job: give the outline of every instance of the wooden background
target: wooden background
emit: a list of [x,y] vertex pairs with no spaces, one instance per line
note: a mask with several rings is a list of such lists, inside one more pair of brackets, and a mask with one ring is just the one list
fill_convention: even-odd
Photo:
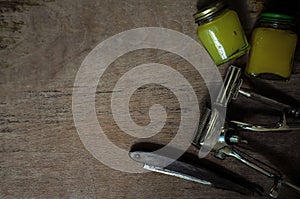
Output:
[[[191,182],[155,173],[131,174],[113,170],[99,162],[85,149],[78,136],[72,116],[72,90],[76,73],[87,54],[98,44],[111,36],[129,29],[146,26],[164,27],[179,31],[197,40],[196,29],[192,16],[196,9],[196,1],[146,0],[135,1],[99,0],[67,0],[63,1],[47,0],[24,0],[18,1],[0,0],[0,65],[0,198],[206,198],[242,198],[239,194],[215,189]],[[197,94],[201,107],[203,107],[208,96],[203,80],[189,64],[177,56],[159,50],[142,50],[130,53],[116,60],[108,69],[102,78],[103,85],[97,89],[96,108],[98,118],[108,138],[119,147],[129,150],[131,145],[139,140],[125,135],[115,123],[111,114],[110,103],[111,93],[114,85],[123,74],[138,64],[152,62],[165,63],[183,74],[191,83]],[[300,173],[299,132],[277,133],[254,133],[244,132],[252,145],[250,154],[276,166],[295,184],[300,185]],[[167,89],[154,85],[147,85],[136,92],[132,97],[130,108],[134,121],[143,126],[149,123],[148,108],[154,103],[159,103],[167,107],[168,117],[165,127],[151,140],[161,143],[166,143],[174,137],[180,121],[180,109],[176,97]],[[295,60],[294,74],[288,82],[268,82],[256,81],[249,84],[260,90],[296,104],[300,101],[300,49],[298,48]],[[248,35],[256,18],[263,8],[265,1],[248,0],[234,5],[241,15],[243,25]],[[270,121],[269,112],[258,109],[259,105],[241,98],[236,104],[244,107],[231,109],[233,117]],[[216,160],[215,161],[246,176],[253,181],[259,183],[267,190],[271,185],[272,181],[231,159],[227,159],[226,163]],[[283,188],[280,198],[299,198],[300,196],[288,188]],[[223,74],[228,64],[219,67]],[[237,64],[242,65],[245,59],[240,59]],[[191,146],[190,151],[197,152]]]

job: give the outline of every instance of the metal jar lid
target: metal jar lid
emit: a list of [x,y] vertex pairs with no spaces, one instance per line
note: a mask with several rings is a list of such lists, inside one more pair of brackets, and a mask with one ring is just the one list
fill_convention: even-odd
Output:
[[222,10],[227,7],[226,3],[223,1],[216,1],[218,2],[214,2],[214,3],[207,6],[202,9],[201,9],[196,13],[192,16],[195,18],[195,23],[199,23],[205,21],[210,18],[216,13],[221,10]]
[[262,13],[259,20],[265,22],[281,23],[288,24],[293,24],[293,23],[295,19],[295,17],[293,16],[283,14],[275,13],[268,13],[264,12],[266,13]]

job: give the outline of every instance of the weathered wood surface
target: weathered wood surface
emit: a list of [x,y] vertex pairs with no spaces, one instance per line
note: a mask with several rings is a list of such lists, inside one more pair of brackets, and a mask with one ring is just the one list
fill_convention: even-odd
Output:
[[[25,0],[21,1],[0,1],[1,10],[0,55],[1,64],[0,75],[0,198],[208,198],[242,198],[239,194],[213,189],[206,186],[167,176],[153,173],[139,174],[130,174],[113,170],[99,162],[85,149],[78,136],[72,116],[72,90],[76,73],[87,54],[99,43],[107,38],[125,30],[146,26],[157,26],[177,30],[197,39],[195,33],[196,27],[191,16],[196,10],[196,1],[131,1],[93,1],[74,0],[60,1]],[[107,135],[117,146],[128,150],[136,140],[123,134],[114,122],[110,108],[111,93],[115,83],[127,71],[136,65],[149,62],[160,62],[173,67],[185,76],[191,83],[196,91],[201,107],[205,104],[208,95],[204,83],[193,68],[180,58],[165,52],[153,50],[144,50],[134,52],[120,58],[109,67],[102,79],[104,83],[97,91],[96,106],[97,115]],[[299,131],[285,134],[263,133],[247,135],[254,146],[254,151],[249,153],[256,157],[276,165],[293,182],[300,185]],[[180,108],[175,96],[168,90],[155,85],[149,85],[138,90],[132,98],[130,105],[134,121],[143,126],[149,122],[148,107],[154,103],[160,103],[168,108],[168,120],[160,134],[151,139],[164,144],[171,140],[177,130],[180,120]],[[293,76],[289,82],[266,82],[269,87],[283,91],[287,95],[299,101],[300,97],[299,83],[300,79],[300,58],[298,49]],[[229,158],[225,166],[243,174],[267,188],[271,186],[271,181]],[[255,17],[263,5],[261,1],[255,2],[248,0],[249,6],[237,6],[245,9]],[[292,191],[284,187],[280,198],[300,198]],[[256,104],[240,100],[240,103],[256,108]],[[223,73],[226,65],[219,68]],[[246,27],[251,28],[251,22]]]

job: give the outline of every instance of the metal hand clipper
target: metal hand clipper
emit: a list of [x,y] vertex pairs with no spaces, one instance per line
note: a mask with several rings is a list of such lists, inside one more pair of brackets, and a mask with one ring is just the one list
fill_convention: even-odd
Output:
[[[281,131],[300,130],[300,125],[288,125],[286,121],[286,115],[294,117],[299,117],[299,110],[291,106],[276,101],[245,89],[242,89],[241,69],[230,65],[224,81],[224,86],[219,93],[212,109],[207,108],[201,119],[198,129],[194,136],[193,144],[201,150],[206,147],[207,141],[214,135],[219,136],[217,142],[213,147],[212,151],[216,157],[223,160],[228,156],[233,157],[248,166],[262,174],[274,180],[274,184],[270,191],[270,196],[276,198],[282,185],[286,185],[296,190],[300,193],[300,188],[286,181],[282,176],[280,172],[268,165],[252,157],[237,149],[235,145],[241,143],[247,143],[247,141],[242,139],[237,135],[237,131],[241,130],[262,131]],[[135,161],[144,163],[144,168],[153,171],[182,178],[188,180],[219,188],[238,192],[243,194],[256,193],[261,194],[262,190],[260,187],[231,172],[225,172],[226,169],[221,168],[205,159],[198,159],[198,161],[191,161],[191,155],[185,154],[182,159],[176,160],[167,167],[162,166],[165,161],[170,158],[162,155],[147,151],[143,148],[138,150],[132,150],[129,155]],[[273,108],[282,112],[282,118],[275,126],[251,124],[237,121],[226,121],[224,125],[218,121],[223,120],[220,110],[225,107],[233,100],[237,98],[238,94],[240,94],[247,97],[269,105]],[[183,158],[188,155],[190,158]]]
[[[217,143],[212,150],[217,158],[224,159],[228,156],[235,158],[246,165],[267,176],[274,179],[274,184],[270,192],[270,196],[274,198],[278,197],[279,190],[282,184],[287,185],[296,190],[300,193],[300,188],[284,180],[278,171],[256,159],[240,151],[234,147],[234,144],[241,143],[247,143],[247,140],[242,140],[234,133],[238,130],[265,131],[281,131],[300,130],[300,125],[289,126],[286,121],[286,114],[290,115],[294,117],[299,117],[299,111],[295,108],[258,94],[241,88],[242,83],[242,79],[240,79],[241,69],[233,66],[230,66],[225,78],[224,85],[224,89],[221,89],[217,99],[217,103],[222,103],[226,105],[233,99],[236,99],[239,93],[249,98],[265,103],[282,112],[282,117],[276,126],[265,126],[252,124],[236,121],[230,121],[226,123],[221,130],[221,135]],[[199,128],[194,138],[193,143],[196,146],[201,149],[207,136],[216,132],[212,132],[211,121],[217,119],[211,114],[215,111],[208,109],[200,122]]]

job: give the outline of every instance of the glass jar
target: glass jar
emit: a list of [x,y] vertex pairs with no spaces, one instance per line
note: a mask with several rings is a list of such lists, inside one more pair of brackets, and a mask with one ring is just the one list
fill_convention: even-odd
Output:
[[237,14],[235,11],[229,9],[224,1],[219,1],[211,5],[200,10],[194,15],[195,21],[198,25],[197,34],[202,44],[208,52],[216,64],[216,65],[220,65],[230,60],[238,57],[244,54],[250,48],[248,43]]
[[295,51],[297,42],[297,34],[292,30],[293,26],[294,17],[286,15],[270,13],[262,13],[257,26],[254,30],[252,34],[251,42],[252,48],[250,52],[249,57],[248,63],[246,69],[246,73],[251,76],[258,77],[265,79],[278,80],[288,80],[291,74],[294,56]]

